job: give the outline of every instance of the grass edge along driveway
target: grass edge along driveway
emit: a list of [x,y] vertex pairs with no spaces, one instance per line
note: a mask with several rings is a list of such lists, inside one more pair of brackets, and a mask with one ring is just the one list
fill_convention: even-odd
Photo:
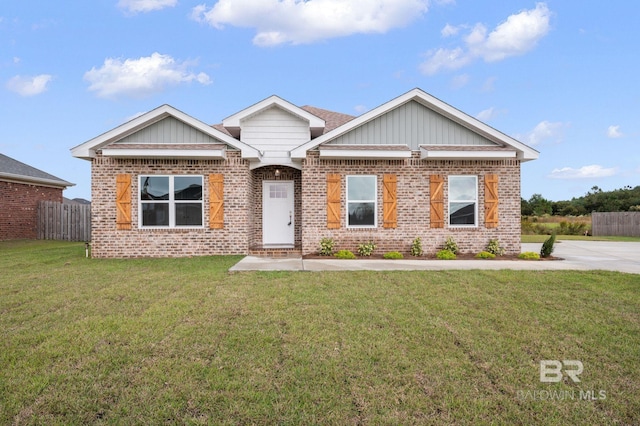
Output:
[[[85,259],[82,243],[40,242],[0,242],[0,424],[115,424],[146,423],[227,424],[626,424],[637,423],[640,410],[640,276],[606,272],[440,271],[392,272],[266,272],[230,274],[226,271],[239,257],[113,260]],[[540,360],[579,360],[584,368],[577,383],[565,375],[559,383],[540,382]]]

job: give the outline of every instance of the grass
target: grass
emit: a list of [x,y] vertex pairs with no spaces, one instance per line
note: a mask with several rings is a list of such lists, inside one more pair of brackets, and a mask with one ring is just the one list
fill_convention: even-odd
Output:
[[[409,272],[301,272],[227,273],[239,257],[114,260],[85,259],[82,243],[41,242],[0,242],[0,424],[388,424],[633,424],[640,412],[640,362],[640,275],[607,272],[439,271]],[[539,360],[579,360],[585,365],[580,382],[540,383]],[[586,391],[604,392],[606,399],[582,399]],[[567,398],[549,398],[550,391]]]

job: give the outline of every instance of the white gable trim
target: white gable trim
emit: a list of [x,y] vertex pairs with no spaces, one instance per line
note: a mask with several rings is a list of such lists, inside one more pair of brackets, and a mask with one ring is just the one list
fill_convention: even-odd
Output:
[[258,150],[229,136],[210,126],[168,105],[164,105],[153,110],[115,128],[101,135],[71,149],[72,156],[79,158],[90,160],[96,156],[96,151],[101,149],[106,146],[170,116],[171,116],[200,131],[228,145],[241,151],[242,157],[251,159],[260,158],[261,154]]
[[365,124],[370,121],[410,101],[415,101],[446,117],[497,144],[514,148],[517,152],[516,157],[523,161],[527,161],[537,159],[539,155],[538,151],[506,135],[453,107],[419,89],[414,89],[382,105],[327,133],[292,150],[291,157],[295,159],[305,158],[308,150],[313,149]]
[[408,145],[388,147],[373,145],[364,145],[348,146],[342,145],[333,147],[330,145],[324,145],[319,151],[319,157],[322,159],[368,159],[385,160],[402,159],[411,158],[412,153]]
[[260,113],[265,110],[276,106],[293,115],[309,123],[310,131],[312,135],[321,134],[325,127],[325,121],[322,119],[304,110],[277,96],[274,95],[224,119],[222,124],[233,136],[239,136],[242,121]]
[[508,151],[502,150],[498,151],[484,150],[480,151],[476,150],[442,150],[430,151],[424,148],[421,148],[421,159],[446,160],[459,160],[463,159],[478,160],[492,160],[513,159],[517,158],[517,151]]
[[157,149],[123,148],[113,149],[106,148],[102,151],[104,156],[116,158],[156,158],[154,159],[165,158],[194,159],[226,159],[225,149],[212,149],[208,150],[198,149]]

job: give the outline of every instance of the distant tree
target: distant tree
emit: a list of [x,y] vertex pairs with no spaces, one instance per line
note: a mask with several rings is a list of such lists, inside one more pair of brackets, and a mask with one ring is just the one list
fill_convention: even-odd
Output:
[[546,214],[551,215],[553,211],[552,210],[552,205],[551,201],[547,200],[540,194],[533,194],[528,201],[528,203],[533,211],[533,214],[537,216],[541,216]]
[[567,216],[576,216],[580,214],[578,208],[573,205],[571,201],[559,201],[557,202],[552,202],[552,215]]
[[530,205],[528,201],[523,198],[521,198],[521,215],[524,216],[529,216],[533,215],[533,210]]
[[622,188],[611,191],[605,191],[596,185],[591,188],[583,197],[575,197],[567,201],[551,201],[546,199],[540,194],[533,194],[529,200],[521,199],[521,213],[524,217],[533,215],[540,216],[547,214],[550,215],[573,216],[589,214],[594,211],[599,212],[634,211],[640,211],[640,186],[631,187],[629,184]]

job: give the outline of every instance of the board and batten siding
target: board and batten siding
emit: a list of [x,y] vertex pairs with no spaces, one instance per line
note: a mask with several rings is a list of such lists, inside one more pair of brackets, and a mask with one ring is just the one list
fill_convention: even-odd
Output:
[[310,131],[308,122],[285,111],[278,107],[271,107],[261,112],[242,121],[241,126],[241,141],[246,143],[261,151],[288,151],[310,140]]
[[411,101],[333,140],[327,145],[356,145],[360,144],[373,145],[384,145],[405,144],[415,151],[419,150],[421,145],[456,145],[495,146],[496,144],[449,119],[414,101]]
[[219,144],[220,141],[172,117],[168,117],[119,140],[117,144],[204,144],[208,143]]

